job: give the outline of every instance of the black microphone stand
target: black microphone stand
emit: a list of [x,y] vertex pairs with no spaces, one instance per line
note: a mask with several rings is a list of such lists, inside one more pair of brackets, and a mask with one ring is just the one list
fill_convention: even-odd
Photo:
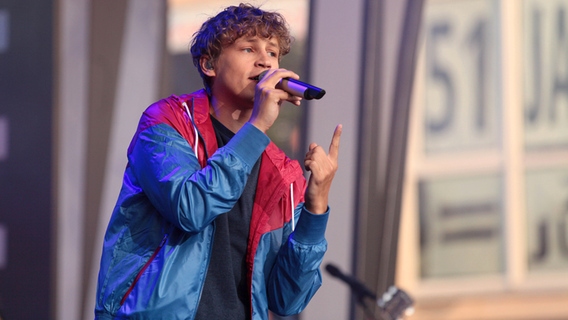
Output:
[[379,320],[371,309],[367,304],[365,300],[366,296],[362,294],[361,293],[351,289],[351,293],[353,297],[353,298],[361,307],[364,312],[365,316],[370,320]]
[[365,285],[355,278],[351,276],[343,274],[337,267],[331,264],[327,264],[326,269],[330,275],[337,278],[341,280],[349,286],[353,300],[362,307],[366,317],[370,320],[378,320],[375,315],[373,311],[367,304],[365,299],[367,298],[372,299],[373,302],[377,303],[377,297],[375,293],[368,289]]

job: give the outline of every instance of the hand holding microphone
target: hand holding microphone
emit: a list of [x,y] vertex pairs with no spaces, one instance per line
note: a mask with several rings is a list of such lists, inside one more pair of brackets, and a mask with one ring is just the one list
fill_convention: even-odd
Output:
[[301,99],[320,99],[325,94],[325,90],[297,80],[298,76],[292,71],[284,69],[270,69],[264,71],[257,76],[251,77],[250,79],[258,82],[255,89],[254,106],[249,122],[265,133],[271,127],[278,116],[280,110],[280,106],[285,100],[299,107]]

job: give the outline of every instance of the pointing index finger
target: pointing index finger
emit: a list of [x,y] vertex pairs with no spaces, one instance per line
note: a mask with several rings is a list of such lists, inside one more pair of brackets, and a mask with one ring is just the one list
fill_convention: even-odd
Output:
[[340,141],[340,137],[342,132],[342,124],[338,124],[335,129],[333,135],[330,145],[329,150],[329,156],[333,158],[333,159],[337,159],[338,157],[338,153]]

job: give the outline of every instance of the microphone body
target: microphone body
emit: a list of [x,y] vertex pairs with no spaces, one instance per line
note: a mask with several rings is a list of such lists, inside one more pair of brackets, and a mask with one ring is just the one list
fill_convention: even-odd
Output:
[[353,277],[344,274],[335,266],[331,264],[327,264],[326,269],[331,275],[340,279],[349,285],[352,291],[360,297],[368,297],[374,300],[378,300],[376,294],[372,292],[362,283],[358,280]]
[[[324,89],[316,87],[307,83],[291,78],[282,78],[276,86],[276,88],[283,90],[295,96],[303,97],[305,100],[320,99],[325,95],[326,91]],[[259,79],[263,78],[267,72],[266,70],[259,75]]]

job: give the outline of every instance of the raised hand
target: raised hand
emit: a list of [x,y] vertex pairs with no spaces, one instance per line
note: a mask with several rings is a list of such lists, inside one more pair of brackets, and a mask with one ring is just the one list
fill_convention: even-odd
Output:
[[315,143],[311,143],[304,160],[304,166],[306,170],[311,172],[305,194],[305,201],[306,209],[315,214],[321,214],[326,212],[328,207],[328,196],[332,181],[338,168],[338,155],[340,138],[342,131],[342,125],[338,124],[334,131],[328,153],[320,146]]

